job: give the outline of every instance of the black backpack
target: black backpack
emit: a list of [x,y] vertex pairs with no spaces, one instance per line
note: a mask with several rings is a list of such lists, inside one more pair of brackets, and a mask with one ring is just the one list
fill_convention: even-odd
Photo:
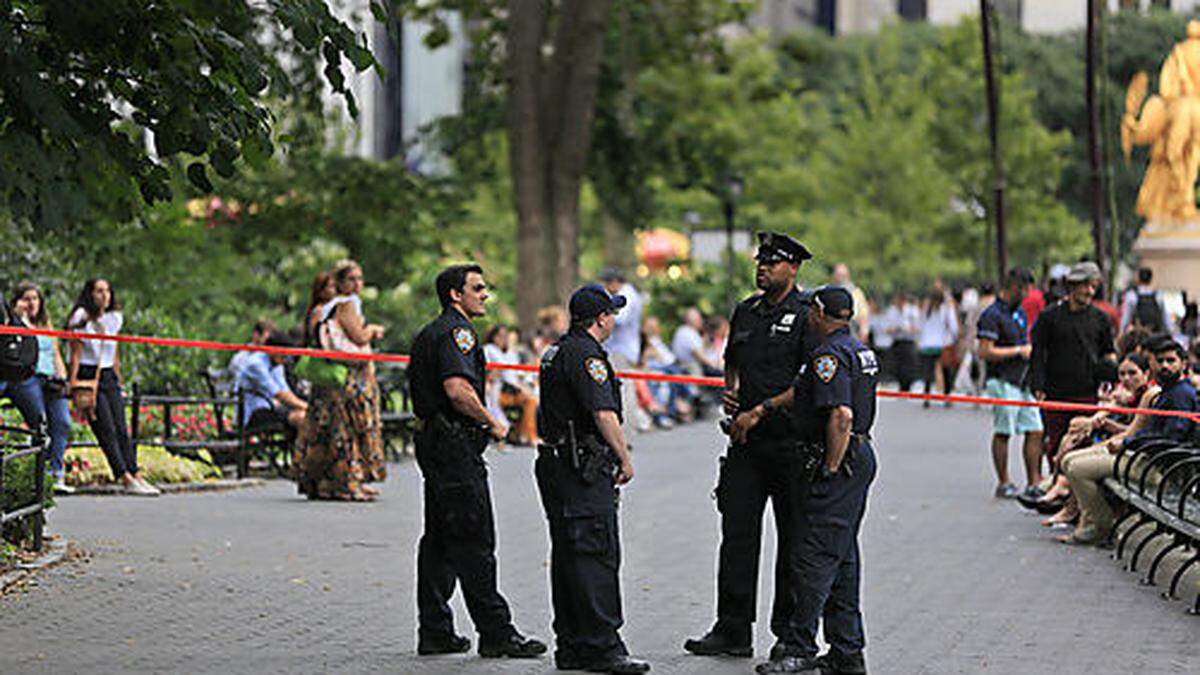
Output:
[[[38,356],[38,347],[36,338],[28,335],[0,334],[0,381],[15,383],[23,382],[34,374]],[[4,310],[0,317],[5,325],[25,327],[21,321]]]
[[1156,291],[1144,292],[1138,291],[1133,318],[1133,323],[1149,330],[1153,333],[1165,332],[1165,324],[1162,309],[1158,302]]

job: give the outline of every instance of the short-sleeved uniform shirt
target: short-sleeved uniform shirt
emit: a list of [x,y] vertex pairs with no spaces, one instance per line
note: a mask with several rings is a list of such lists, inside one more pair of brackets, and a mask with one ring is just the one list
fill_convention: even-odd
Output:
[[538,413],[538,435],[552,443],[568,439],[568,421],[573,421],[576,439],[599,433],[594,417],[596,411],[611,410],[622,416],[622,405],[619,384],[606,352],[596,340],[585,330],[573,327],[542,355],[539,377],[540,405]]
[[[1028,344],[1028,324],[1024,310],[1021,306],[1009,306],[999,299],[984,310],[977,323],[977,338],[990,340],[998,347],[1010,347]],[[987,361],[986,366],[987,379],[996,378],[1021,387],[1027,370],[1027,361],[1017,356],[999,361]]]
[[844,327],[830,334],[825,341],[815,347],[795,381],[795,415],[801,437],[810,441],[824,442],[829,410],[843,406],[851,408],[853,415],[852,434],[868,434],[872,428],[876,412],[876,392],[879,370],[878,360],[874,351],[865,346]]
[[[730,335],[724,353],[726,368],[738,372],[738,396],[741,409],[748,410],[791,386],[807,355],[805,336],[808,308],[801,300],[801,293],[793,288],[778,305],[771,306],[762,292],[744,300],[735,307],[730,324]],[[786,410],[769,416],[751,432],[751,437],[789,438],[794,430]]]
[[414,414],[422,420],[432,420],[439,412],[451,420],[471,422],[455,409],[444,390],[444,381],[452,377],[461,377],[467,380],[476,392],[480,401],[484,401],[485,357],[477,335],[470,321],[461,312],[448,307],[440,316],[421,330],[413,341],[408,372]]
[[[1163,388],[1150,407],[1159,410],[1166,410],[1198,412],[1200,408],[1196,390],[1186,375],[1172,385]],[[1184,440],[1191,436],[1195,430],[1195,423],[1184,417],[1155,417],[1151,417],[1146,432],[1155,435],[1165,435],[1176,440]]]

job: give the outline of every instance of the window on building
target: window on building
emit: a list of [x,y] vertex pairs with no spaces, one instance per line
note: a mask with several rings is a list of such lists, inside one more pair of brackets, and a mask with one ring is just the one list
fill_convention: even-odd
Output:
[[925,21],[927,18],[927,0],[898,0],[897,7],[897,12],[900,17],[908,21]]

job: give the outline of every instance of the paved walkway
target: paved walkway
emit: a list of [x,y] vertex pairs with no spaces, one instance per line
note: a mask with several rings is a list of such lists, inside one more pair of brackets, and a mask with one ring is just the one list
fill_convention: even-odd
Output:
[[[279,672],[516,673],[551,671],[553,662],[494,662],[471,657],[415,658],[414,548],[420,531],[419,478],[412,462],[395,466],[379,503],[371,504],[310,503],[297,498],[289,482],[233,493],[178,495],[157,499],[69,497],[52,514],[52,528],[93,552],[91,564],[62,566],[40,575],[38,587],[0,599],[0,673],[102,673],[106,672],[261,673]],[[1031,515],[992,499],[985,413],[964,408],[924,410],[906,402],[887,401],[877,433],[881,468],[865,526],[864,543],[868,659],[874,673],[1200,673],[1200,618],[1186,616],[1180,603],[1166,603],[1098,551],[1059,546]],[[623,500],[625,638],[634,652],[653,661],[657,673],[748,673],[752,662],[689,657],[680,650],[683,638],[704,632],[712,618],[717,517],[710,496],[721,442],[713,424],[705,424],[636,438],[637,476]],[[522,450],[491,457],[498,526],[501,585],[523,630],[548,639],[547,537],[531,474],[531,452]],[[764,655],[772,642],[765,623],[771,591],[770,579],[763,579],[756,649]],[[460,601],[456,609],[461,631],[472,632]]]

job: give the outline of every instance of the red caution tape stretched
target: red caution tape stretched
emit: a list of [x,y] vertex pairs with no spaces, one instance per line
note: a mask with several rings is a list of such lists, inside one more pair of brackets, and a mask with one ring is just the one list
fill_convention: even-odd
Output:
[[[410,359],[408,355],[388,354],[365,354],[302,348],[226,343],[212,341],[128,335],[114,335],[0,325],[0,334],[8,334],[55,337],[64,340],[105,340],[121,343],[218,351],[248,351],[287,356],[308,356],[341,360],[407,364]],[[924,394],[880,390],[877,394],[880,398],[938,401],[970,404],[1014,406],[1084,413],[1091,413],[1102,409],[1111,413],[1163,417],[1183,417],[1200,423],[1200,414],[1178,411],[1108,406],[1055,401],[1020,401],[971,396]],[[625,379],[653,381],[711,387],[724,387],[724,379],[634,371],[621,371],[616,376]],[[538,366],[487,363],[488,369],[538,372]]]

